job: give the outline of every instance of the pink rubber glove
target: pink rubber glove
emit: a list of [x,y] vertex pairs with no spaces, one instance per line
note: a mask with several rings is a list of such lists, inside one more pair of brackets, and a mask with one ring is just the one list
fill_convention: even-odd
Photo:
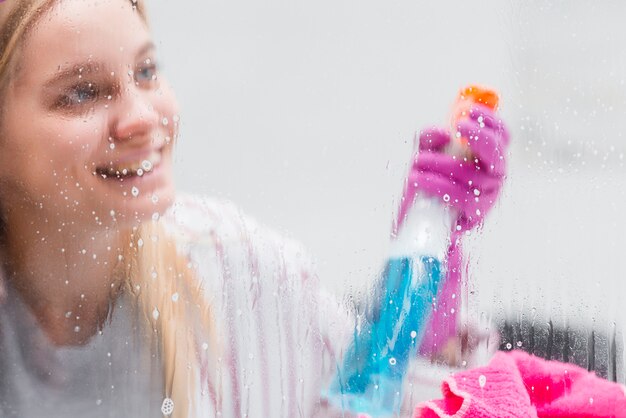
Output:
[[452,137],[446,129],[432,128],[422,131],[419,136],[419,152],[415,157],[408,176],[407,186],[399,213],[398,224],[399,228],[417,192],[440,198],[443,204],[451,206],[459,215],[451,235],[451,244],[448,250],[448,275],[437,297],[437,303],[429,321],[427,331],[420,347],[420,354],[427,356],[441,353],[450,339],[462,334],[457,328],[457,318],[460,298],[462,253],[460,239],[464,231],[479,225],[490,208],[495,204],[506,174],[506,150],[510,139],[508,131],[501,119],[490,109],[481,105],[474,105],[469,112],[469,117],[460,121],[456,127],[461,136],[468,139],[468,143],[473,159],[450,156],[444,152]]
[[399,215],[398,224],[401,224],[418,190],[427,195],[441,198],[443,203],[451,206],[460,214],[457,223],[463,230],[470,229],[479,224],[497,199],[505,175],[506,167],[505,153],[509,142],[509,134],[501,119],[489,108],[477,104],[469,111],[469,118],[461,120],[456,128],[462,137],[467,138],[471,153],[475,158],[471,160],[448,155],[443,151],[450,142],[450,134],[446,129],[432,128],[422,131],[419,136],[419,152],[415,157],[408,177],[407,186]]

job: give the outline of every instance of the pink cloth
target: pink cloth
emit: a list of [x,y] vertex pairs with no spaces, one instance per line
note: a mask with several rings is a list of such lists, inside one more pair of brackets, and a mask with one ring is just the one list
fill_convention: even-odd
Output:
[[626,417],[626,395],[624,386],[604,380],[577,366],[570,364],[544,360],[521,351],[498,352],[488,366],[460,372],[446,379],[442,384],[443,399],[423,403],[417,406],[413,418],[561,418]]

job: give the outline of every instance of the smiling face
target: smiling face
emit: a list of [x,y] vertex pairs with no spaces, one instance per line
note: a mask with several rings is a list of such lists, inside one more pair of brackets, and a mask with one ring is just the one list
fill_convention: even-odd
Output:
[[157,69],[154,46],[146,24],[129,0],[63,0],[45,13],[30,30],[13,58],[15,69],[3,91],[0,125],[0,202],[6,211],[36,211],[47,218],[71,219],[85,225],[106,225],[115,222],[130,223],[164,211],[172,202],[174,194],[172,175],[172,148],[177,129],[177,106],[171,90]]

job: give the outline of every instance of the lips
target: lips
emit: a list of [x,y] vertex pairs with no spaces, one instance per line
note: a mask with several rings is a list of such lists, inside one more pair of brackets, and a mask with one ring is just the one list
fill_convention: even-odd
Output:
[[161,162],[162,158],[161,149],[157,150],[152,150],[148,155],[136,160],[131,160],[124,162],[117,162],[113,161],[105,165],[96,167],[94,174],[98,175],[105,179],[110,178],[124,179],[137,176],[140,177],[153,171]]

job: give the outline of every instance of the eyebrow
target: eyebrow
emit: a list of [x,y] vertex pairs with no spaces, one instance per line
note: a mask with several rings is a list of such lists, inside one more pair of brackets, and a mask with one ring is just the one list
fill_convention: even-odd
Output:
[[[53,76],[49,81],[45,83],[46,87],[50,87],[67,79],[71,79],[83,74],[93,74],[102,72],[109,67],[104,63],[89,61],[75,64],[68,68],[62,69]],[[156,48],[154,43],[152,41],[148,41],[137,51],[136,56],[139,57]]]
[[147,41],[138,51],[136,55],[139,57],[142,55],[143,55],[152,50],[156,49],[156,45],[151,41]]
[[62,70],[55,74],[49,81],[45,83],[46,87],[50,87],[63,81],[66,79],[73,78],[85,74],[89,74],[98,73],[107,67],[103,64],[91,61],[87,61],[87,62],[75,64],[68,68]]

